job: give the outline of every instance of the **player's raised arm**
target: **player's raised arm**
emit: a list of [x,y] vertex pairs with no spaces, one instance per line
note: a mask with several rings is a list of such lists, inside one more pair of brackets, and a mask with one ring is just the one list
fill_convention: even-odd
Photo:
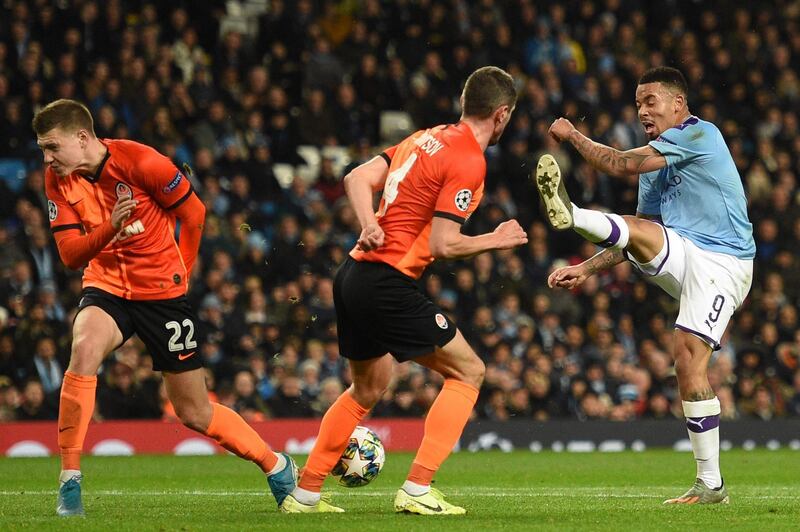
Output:
[[607,174],[618,177],[649,172],[665,167],[667,163],[666,158],[658,151],[649,145],[625,151],[618,150],[591,140],[578,131],[570,121],[564,118],[559,118],[550,126],[549,134],[559,142],[569,141],[586,161],[598,170]]
[[358,247],[364,251],[370,251],[383,245],[384,234],[376,219],[373,203],[374,193],[383,188],[387,178],[389,165],[389,156],[385,152],[360,165],[351,171],[344,179],[344,184],[347,196],[356,214],[362,229],[358,242]]

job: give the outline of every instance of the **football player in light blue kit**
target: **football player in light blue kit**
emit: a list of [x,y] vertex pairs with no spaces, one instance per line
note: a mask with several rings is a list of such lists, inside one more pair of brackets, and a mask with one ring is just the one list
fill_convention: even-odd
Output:
[[688,432],[697,464],[697,477],[693,487],[682,496],[664,501],[671,504],[726,503],[730,501],[719,470],[719,433],[720,405],[706,375],[712,351],[718,349],[720,340],[734,311],[740,306],[750,290],[755,249],[742,182],[725,142],[717,127],[689,113],[686,82],[677,69],[659,66],[641,75],[636,93],[637,114],[651,142],[642,147],[623,152],[594,142],[583,135],[566,119],[558,118],[548,132],[559,141],[569,141],[588,162],[598,170],[616,176],[639,174],[639,198],[636,216],[622,216],[579,208],[569,201],[556,160],[546,153],[538,162],[535,178],[551,224],[557,230],[573,229],[583,237],[606,249],[581,264],[556,269],[547,280],[551,287],[575,288],[595,273],[628,259],[647,277],[681,303],[675,326],[674,361]]

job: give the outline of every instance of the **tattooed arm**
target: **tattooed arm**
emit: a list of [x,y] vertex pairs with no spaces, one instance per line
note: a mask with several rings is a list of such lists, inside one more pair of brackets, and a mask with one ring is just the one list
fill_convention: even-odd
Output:
[[583,263],[589,276],[601,271],[609,269],[626,260],[621,249],[605,249],[587,260]]
[[559,118],[550,126],[550,134],[558,141],[569,141],[587,162],[600,171],[613,176],[623,176],[644,173],[660,169],[667,165],[665,157],[649,145],[625,151],[621,151],[593,141],[582,134],[567,119]]

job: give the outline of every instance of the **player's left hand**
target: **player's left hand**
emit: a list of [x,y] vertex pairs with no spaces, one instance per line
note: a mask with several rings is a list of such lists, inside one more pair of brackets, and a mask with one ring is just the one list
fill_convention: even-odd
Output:
[[567,119],[562,117],[555,120],[551,125],[549,129],[549,133],[556,141],[561,142],[567,140],[571,133],[576,130],[573,124]]
[[364,227],[357,242],[357,247],[363,251],[368,252],[378,248],[382,246],[384,242],[384,232],[378,223],[371,223]]

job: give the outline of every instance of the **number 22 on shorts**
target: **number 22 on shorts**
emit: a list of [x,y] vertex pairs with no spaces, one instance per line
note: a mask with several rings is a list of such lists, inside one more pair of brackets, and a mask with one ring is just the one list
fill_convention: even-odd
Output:
[[[195,329],[193,321],[188,318],[181,323],[174,321],[165,322],[165,329],[173,331],[168,343],[168,350],[171,352],[178,352],[187,349],[196,349],[197,343],[194,339],[194,333]],[[187,329],[183,343],[180,341],[183,331],[183,326]],[[185,355],[181,360],[189,357]]]

